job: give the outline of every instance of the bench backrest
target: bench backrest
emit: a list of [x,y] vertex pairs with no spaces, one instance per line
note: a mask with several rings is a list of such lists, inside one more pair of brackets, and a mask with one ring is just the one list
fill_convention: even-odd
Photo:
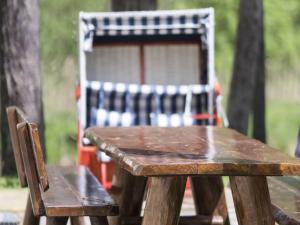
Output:
[[20,182],[21,187],[27,187],[27,183],[22,154],[21,152],[20,145],[17,132],[17,124],[26,121],[24,115],[21,110],[14,106],[12,106],[7,108],[7,115],[9,128],[10,132],[10,136],[12,144],[15,161],[18,175]]
[[15,160],[18,174],[21,186],[25,187],[29,186],[33,209],[36,216],[42,214],[42,206],[40,188],[44,191],[48,189],[49,185],[48,179],[43,158],[43,155],[40,143],[37,127],[35,124],[29,124],[22,111],[18,107],[12,106],[7,108],[7,115],[10,133]]
[[43,206],[41,195],[41,190],[46,191],[49,187],[49,183],[44,161],[43,154],[41,147],[39,133],[38,135],[38,130],[37,125],[26,121],[17,124],[17,129],[20,149],[22,154],[25,172],[30,192],[31,201],[34,214],[36,215],[42,215],[44,211]]

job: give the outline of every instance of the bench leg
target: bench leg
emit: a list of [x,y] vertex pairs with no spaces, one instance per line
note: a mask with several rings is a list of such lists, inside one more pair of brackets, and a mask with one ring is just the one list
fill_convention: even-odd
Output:
[[91,225],[108,225],[108,222],[107,217],[103,216],[101,217],[90,217]]
[[115,174],[114,174],[112,187],[110,193],[113,198],[119,206],[119,216],[108,217],[109,223],[111,225],[118,225],[122,224],[122,217],[129,216],[140,216],[143,200],[147,178],[143,177],[139,177],[133,176],[128,172],[121,168],[117,166],[115,170]]
[[234,177],[230,177],[230,181],[233,198],[238,221],[240,225],[273,225],[275,224],[274,220],[272,216],[271,208],[271,204],[269,192],[266,177],[262,176],[236,176]]
[[46,225],[66,225],[68,220],[68,217],[46,217]]
[[85,225],[84,218],[85,217],[70,217],[70,219],[71,225]]
[[30,196],[30,194],[28,194],[28,195],[25,211],[23,222],[23,225],[39,225],[40,220],[40,216],[35,216],[33,212]]
[[187,177],[183,176],[173,176],[171,177],[152,177],[148,192],[143,220],[142,225],[176,225],[178,224],[180,212],[184,194]]
[[193,197],[194,199],[195,207],[197,215],[214,216],[221,216],[223,219],[225,225],[229,225],[229,220],[227,207],[226,203],[224,187],[223,182],[221,176],[196,176],[194,177],[190,177]]

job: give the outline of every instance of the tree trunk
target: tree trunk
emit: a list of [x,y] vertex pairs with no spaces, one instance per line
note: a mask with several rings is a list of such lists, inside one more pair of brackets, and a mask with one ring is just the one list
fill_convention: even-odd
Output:
[[251,112],[254,112],[255,118],[255,126],[254,131],[255,137],[261,137],[265,136],[264,125],[264,84],[265,80],[264,73],[264,56],[263,23],[263,4],[262,0],[254,0],[250,1],[246,0],[240,0],[240,12],[237,38],[233,74],[230,91],[228,107],[228,115],[231,128],[233,128],[247,135],[249,116]]
[[150,10],[156,10],[157,8],[157,0],[111,0],[111,10],[114,11],[133,11]]
[[[254,95],[253,108],[253,138],[257,139],[265,143],[266,139],[265,106],[265,54],[264,37],[264,33],[263,26],[261,26],[260,39],[260,51],[257,60],[258,65],[257,66],[256,79]],[[262,13],[263,15],[263,10]]]
[[5,108],[10,105],[15,105],[21,108],[29,120],[34,122],[40,125],[40,131],[44,148],[44,127],[40,69],[40,52],[39,29],[39,0],[25,0],[21,1],[13,0],[2,0],[0,6],[0,77],[1,97],[0,101],[1,119],[1,154],[2,158],[1,165],[3,174],[12,174],[16,173],[15,165],[12,148],[10,140]]

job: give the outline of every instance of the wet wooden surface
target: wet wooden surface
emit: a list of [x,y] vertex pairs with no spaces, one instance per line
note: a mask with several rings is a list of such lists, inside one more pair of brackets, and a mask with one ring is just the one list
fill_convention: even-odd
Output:
[[[270,192],[271,199],[272,205],[272,210],[273,216],[278,224],[300,224],[300,179],[296,179],[288,184],[285,180],[272,178],[268,178],[268,184]],[[292,186],[293,182],[297,182],[298,187],[296,186]]]
[[42,193],[42,197],[47,217],[48,216],[104,216],[111,215],[109,216],[117,215],[118,211],[118,207],[97,180],[86,167],[82,166],[76,167],[65,167],[51,166],[46,168],[49,175],[49,188],[46,192]]
[[85,135],[88,138],[103,151],[114,159],[120,165],[134,175],[139,176],[174,175],[192,175],[196,174],[217,175],[230,175],[234,176],[243,175],[300,175],[300,161],[260,142],[249,138],[231,129],[225,128],[196,126],[192,127],[165,128],[153,127],[106,128],[94,127],[86,130]]

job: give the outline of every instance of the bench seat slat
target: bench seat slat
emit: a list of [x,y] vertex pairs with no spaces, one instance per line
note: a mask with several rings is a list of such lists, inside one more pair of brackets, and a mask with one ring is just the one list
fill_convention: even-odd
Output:
[[43,193],[42,192],[42,197],[45,209],[46,216],[90,216],[115,215],[118,211],[118,207],[98,181],[93,176],[87,168],[82,166],[77,167],[75,166],[68,167],[54,166],[47,166],[47,172],[49,175],[49,190]]
[[282,179],[274,177],[269,177],[268,182],[270,193],[271,200],[272,204],[273,215],[275,219],[278,224],[291,225],[296,225],[296,224],[300,225],[300,191],[293,186],[283,181]]

